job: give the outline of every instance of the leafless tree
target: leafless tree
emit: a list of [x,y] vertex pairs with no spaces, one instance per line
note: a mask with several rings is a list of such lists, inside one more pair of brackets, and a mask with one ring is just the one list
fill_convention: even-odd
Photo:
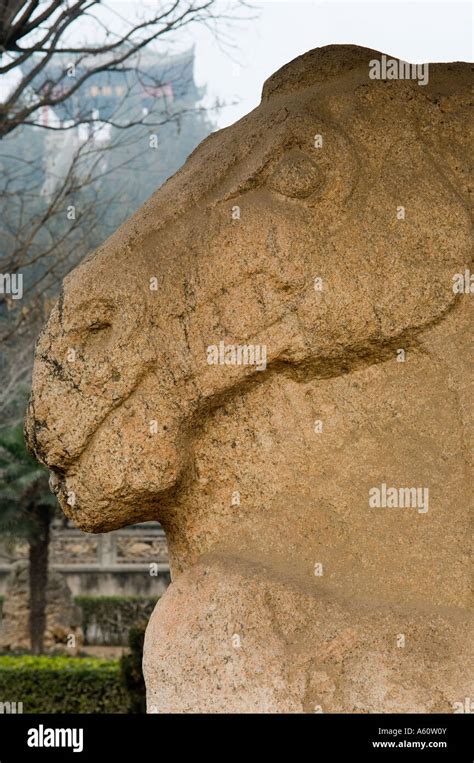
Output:
[[[0,396],[0,415],[5,425],[16,412],[11,406],[17,388],[27,379],[31,369],[34,338],[52,303],[64,275],[109,232],[103,221],[116,219],[109,211],[121,203],[120,192],[103,192],[107,175],[133,166],[137,155],[143,154],[143,141],[150,133],[174,122],[178,129],[189,108],[184,104],[177,108],[164,98],[157,99],[155,108],[137,112],[128,108],[136,83],[155,92],[165,88],[162,71],[158,80],[145,64],[148,49],[160,57],[158,42],[167,43],[193,24],[205,24],[225,44],[229,43],[226,30],[236,18],[248,18],[248,7],[242,0],[160,0],[140,3],[133,19],[120,17],[113,5],[95,0],[0,0],[0,76],[5,83],[0,98],[0,194],[2,203],[0,273],[21,274],[27,281],[27,293],[18,303],[0,288],[0,375],[4,381]],[[123,91],[113,110],[97,115],[90,100],[77,97],[91,78],[106,73],[122,75]],[[53,158],[62,135],[68,134],[69,153],[63,166],[49,172],[50,187],[44,185],[45,134],[56,135],[46,154]],[[114,131],[109,142],[97,142],[95,129],[106,124]],[[45,120],[44,114],[62,108],[62,120]],[[118,148],[124,156],[119,162],[107,160]],[[87,127],[86,139],[77,140],[78,127]],[[34,146],[37,139],[42,147],[24,153],[19,147]],[[83,40],[93,28],[93,42]],[[67,217],[67,210],[73,206],[74,214]]]
[[[0,136],[4,136],[21,124],[36,124],[35,114],[43,107],[53,107],[66,102],[95,74],[108,71],[126,71],[137,66],[137,55],[153,42],[170,38],[185,27],[198,23],[217,28],[216,23],[232,19],[232,7],[247,7],[243,0],[235,0],[227,10],[216,0],[164,0],[145,5],[139,17],[132,21],[120,18],[112,6],[97,0],[0,0],[0,47],[1,55],[0,76],[17,74],[15,85],[0,108]],[[89,26],[103,31],[102,39],[94,44],[73,43],[86,20]],[[80,122],[86,121],[86,115],[76,115]]]

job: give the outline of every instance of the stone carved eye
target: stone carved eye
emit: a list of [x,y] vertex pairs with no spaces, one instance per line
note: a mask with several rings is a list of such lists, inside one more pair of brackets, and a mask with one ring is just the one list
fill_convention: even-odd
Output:
[[316,162],[307,155],[298,149],[292,149],[283,156],[278,162],[267,182],[268,187],[272,190],[287,197],[294,198],[306,198],[310,196],[319,188],[323,185],[324,177],[321,169]]

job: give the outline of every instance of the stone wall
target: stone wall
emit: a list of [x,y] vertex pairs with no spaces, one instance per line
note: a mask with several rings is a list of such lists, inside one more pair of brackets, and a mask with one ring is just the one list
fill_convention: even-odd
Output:
[[[75,528],[53,528],[50,550],[50,565],[64,575],[73,595],[82,595],[161,596],[167,588],[170,579],[167,547],[164,532],[156,523],[148,523],[106,534],[89,534]],[[7,579],[13,562],[27,557],[28,549],[26,545],[18,545],[12,550],[0,549],[0,595],[4,595]]]

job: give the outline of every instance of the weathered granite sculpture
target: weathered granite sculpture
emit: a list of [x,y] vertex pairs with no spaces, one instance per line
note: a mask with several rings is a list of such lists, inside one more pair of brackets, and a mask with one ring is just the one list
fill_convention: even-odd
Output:
[[65,280],[63,292],[38,343],[27,432],[30,447],[51,470],[53,484],[65,513],[86,531],[102,532],[144,520],[159,519],[168,536],[173,582],[155,609],[147,630],[144,664],[150,712],[171,711],[325,711],[451,711],[473,695],[469,671],[468,474],[468,278],[470,233],[467,200],[469,66],[463,63],[429,65],[429,77],[391,79],[372,63],[382,61],[381,53],[352,46],[331,46],[311,51],[284,67],[265,82],[261,105],[233,126],[206,138],[185,164],[128,222]]

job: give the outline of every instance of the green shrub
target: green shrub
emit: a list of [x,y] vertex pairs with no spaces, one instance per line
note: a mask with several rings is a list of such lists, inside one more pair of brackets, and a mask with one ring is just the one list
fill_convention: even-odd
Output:
[[75,602],[82,608],[83,618],[83,627],[86,644],[127,645],[130,628],[137,623],[148,620],[157,601],[157,597],[139,596],[75,596]]
[[0,702],[22,702],[24,713],[127,713],[129,704],[129,700],[123,684],[118,661],[90,657],[44,656],[23,655],[19,656],[0,655]]
[[120,662],[120,667],[123,684],[125,685],[129,698],[128,713],[146,713],[146,689],[142,670],[143,648],[146,625],[145,621],[131,628],[129,634],[129,639],[130,653],[122,656]]

